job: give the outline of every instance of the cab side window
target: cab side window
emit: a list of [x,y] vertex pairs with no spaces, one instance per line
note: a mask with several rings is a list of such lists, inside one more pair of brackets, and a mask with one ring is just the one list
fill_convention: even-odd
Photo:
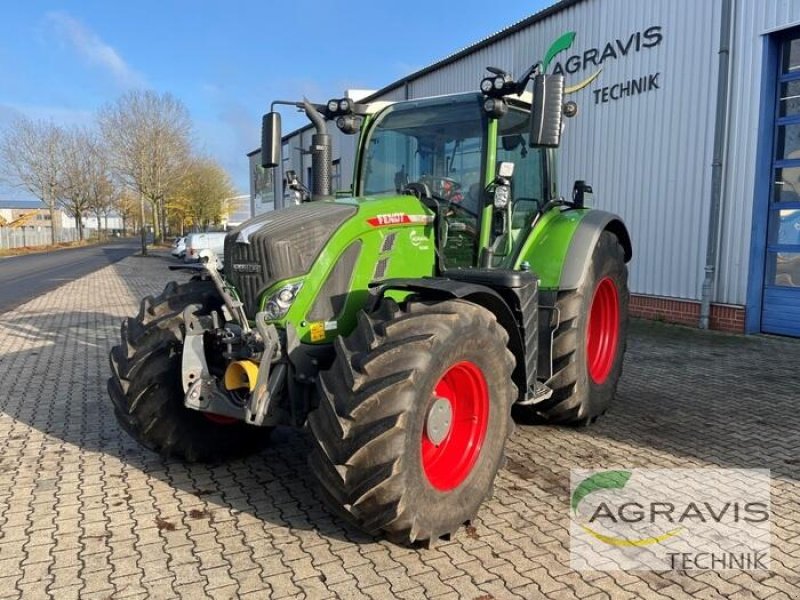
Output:
[[511,230],[512,235],[518,236],[530,222],[540,207],[548,200],[545,182],[545,149],[529,147],[528,140],[529,114],[513,108],[499,121],[497,147],[497,162],[513,162],[515,166],[512,182],[512,200],[513,204]]

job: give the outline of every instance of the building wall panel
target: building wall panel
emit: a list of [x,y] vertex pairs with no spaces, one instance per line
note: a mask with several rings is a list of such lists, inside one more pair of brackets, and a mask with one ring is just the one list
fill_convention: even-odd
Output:
[[[601,75],[585,89],[573,95],[580,107],[579,117],[567,122],[559,169],[561,194],[567,196],[575,179],[585,179],[595,187],[594,206],[621,214],[631,230],[636,253],[631,268],[631,287],[636,293],[699,299],[703,277],[710,184],[719,25],[719,2],[638,0],[633,11],[628,0],[591,0],[579,3],[471,55],[412,82],[410,89],[415,97],[475,89],[489,64],[519,74],[545,53],[551,42],[567,31],[577,32],[570,55],[596,48],[602,53],[609,42],[619,55],[603,60]],[[659,89],[603,102],[603,88],[654,75]],[[664,41],[653,47],[634,51],[636,41],[623,57],[616,40],[626,46],[631,36],[659,26]],[[593,65],[567,76],[568,86],[593,73]]]

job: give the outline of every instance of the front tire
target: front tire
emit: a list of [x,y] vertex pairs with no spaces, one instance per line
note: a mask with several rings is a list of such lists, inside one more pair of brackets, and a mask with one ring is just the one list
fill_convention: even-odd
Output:
[[229,418],[185,408],[182,381],[182,347],[185,328],[182,311],[188,306],[195,306],[198,314],[207,314],[221,307],[222,301],[211,281],[194,280],[180,286],[171,282],[157,298],[148,297],[143,300],[137,317],[125,320],[121,327],[121,344],[113,348],[110,355],[111,376],[108,381],[108,391],[115,408],[115,415],[122,428],[141,445],[166,457],[175,457],[190,462],[207,462],[231,459],[256,452],[269,440],[270,428],[257,428]]
[[308,417],[315,444],[309,463],[334,509],[347,515],[368,532],[383,532],[399,543],[431,540],[450,534],[474,517],[480,505],[491,493],[494,478],[502,462],[506,440],[513,428],[509,410],[517,392],[511,378],[515,362],[507,347],[507,334],[488,310],[467,302],[454,300],[432,304],[410,303],[404,311],[387,298],[376,314],[360,313],[358,326],[348,338],[336,341],[336,358],[330,370],[321,374],[319,386],[320,406]]

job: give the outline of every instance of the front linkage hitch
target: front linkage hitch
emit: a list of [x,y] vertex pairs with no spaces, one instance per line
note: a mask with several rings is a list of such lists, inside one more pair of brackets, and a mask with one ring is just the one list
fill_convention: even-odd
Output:
[[[286,374],[286,365],[278,362],[282,356],[281,341],[276,327],[268,322],[266,313],[260,312],[255,315],[255,331],[251,326],[244,312],[242,303],[220,275],[216,267],[218,260],[211,250],[203,250],[200,255],[204,274],[213,282],[223,301],[231,322],[221,327],[217,311],[208,316],[195,316],[193,306],[188,306],[183,314],[186,327],[182,358],[182,381],[185,394],[184,405],[188,408],[243,420],[251,425],[262,426],[268,414],[273,413],[271,404],[282,388]],[[226,372],[224,380],[226,391],[221,390],[217,379],[211,374],[206,360],[205,335],[209,331],[215,333],[228,348],[227,357],[244,359],[235,362]],[[234,402],[236,389],[247,388],[251,397],[241,403]]]

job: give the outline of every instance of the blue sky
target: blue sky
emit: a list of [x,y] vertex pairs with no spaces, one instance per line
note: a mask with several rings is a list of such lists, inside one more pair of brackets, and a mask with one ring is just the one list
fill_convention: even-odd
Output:
[[[248,189],[246,153],[259,145],[260,116],[273,98],[298,99],[303,95],[320,102],[342,94],[345,88],[377,89],[554,3],[550,0],[506,0],[502,3],[468,0],[453,2],[409,0],[403,2],[327,1],[254,2],[110,1],[50,2],[33,0],[4,3],[0,25],[0,128],[17,114],[53,120],[64,125],[90,123],[96,109],[127,90],[140,87],[173,94],[187,104],[196,126],[196,146],[221,161],[243,193]],[[285,132],[306,122],[302,116],[284,113]],[[4,191],[2,197],[20,197],[20,193]]]

